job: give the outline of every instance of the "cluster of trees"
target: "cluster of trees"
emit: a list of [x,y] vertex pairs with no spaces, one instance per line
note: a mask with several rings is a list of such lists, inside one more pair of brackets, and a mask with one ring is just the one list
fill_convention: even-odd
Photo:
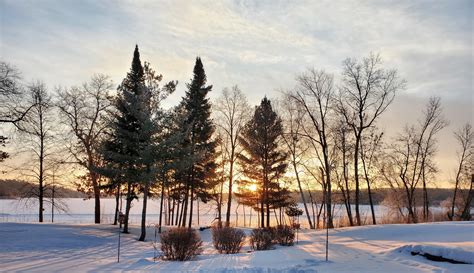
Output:
[[[285,92],[280,100],[271,101],[266,97],[252,110],[242,91],[236,86],[225,90],[212,105],[208,97],[213,85],[209,85],[201,58],[196,58],[192,79],[186,86],[187,92],[178,105],[165,110],[161,103],[176,89],[177,81],[162,83],[163,77],[146,62],[142,63],[137,45],[134,52],[131,68],[114,95],[114,86],[108,75],[95,75],[80,87],[57,88],[52,96],[41,81],[22,87],[18,70],[2,61],[0,68],[0,122],[13,124],[23,136],[22,140],[35,156],[33,173],[38,185],[35,195],[39,201],[39,222],[43,221],[43,198],[48,182],[62,164],[79,167],[83,173],[76,181],[77,188],[95,198],[95,223],[101,223],[100,200],[103,195],[114,195],[116,199],[116,224],[121,196],[126,195],[124,232],[128,232],[128,220],[132,201],[141,197],[143,205],[140,240],[144,240],[148,198],[160,197],[160,225],[192,226],[195,209],[199,218],[199,202],[215,202],[217,219],[220,224],[230,225],[233,200],[258,212],[260,227],[270,226],[271,213],[280,214],[279,223],[286,208],[296,206],[290,195],[292,190],[299,191],[310,228],[319,227],[321,214],[326,218],[323,224],[331,229],[334,225],[335,192],[341,196],[349,225],[362,225],[364,221],[360,206],[361,189],[367,190],[371,209],[371,224],[377,224],[372,193],[373,187],[388,187],[393,193],[387,201],[407,222],[427,221],[431,213],[428,189],[432,185],[437,169],[434,160],[437,148],[436,136],[446,125],[439,98],[430,98],[420,122],[408,126],[388,144],[378,124],[399,91],[406,87],[396,70],[384,68],[380,57],[372,54],[362,60],[348,59],[343,62],[341,80],[335,84],[333,75],[322,70],[309,69],[297,77],[295,87]],[[449,219],[469,219],[472,198],[473,132],[469,124],[455,134],[461,148]],[[323,190],[323,200],[316,200],[310,192],[318,187]],[[63,143],[67,153],[59,150],[57,143]],[[4,160],[9,154],[1,152],[0,160]],[[0,137],[1,145],[6,145],[6,137]],[[417,196],[420,188],[423,196]]]

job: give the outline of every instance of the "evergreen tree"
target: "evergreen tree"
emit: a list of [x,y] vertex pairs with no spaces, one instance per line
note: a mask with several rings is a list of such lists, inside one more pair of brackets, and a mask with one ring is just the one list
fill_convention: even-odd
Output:
[[[245,177],[247,177],[239,183],[249,184],[253,183],[257,184],[257,190],[260,196],[259,197],[261,221],[261,226],[265,228],[265,213],[266,215],[266,227],[270,226],[270,209],[278,206],[277,203],[283,203],[282,198],[289,195],[284,192],[279,185],[278,180],[285,172],[287,165],[286,161],[288,157],[286,153],[280,150],[278,146],[283,132],[281,118],[273,111],[270,100],[265,97],[256,109],[252,118],[246,125],[243,131],[243,135],[240,139],[241,144],[245,152],[239,156]],[[248,198],[254,198],[252,193]],[[245,195],[239,196],[245,199]]]
[[186,152],[183,162],[185,171],[182,175],[184,180],[184,211],[181,223],[182,227],[186,225],[186,218],[189,205],[189,221],[188,226],[191,227],[193,211],[193,201],[196,197],[208,199],[208,190],[212,188],[211,182],[217,166],[215,162],[215,150],[218,143],[212,137],[215,129],[210,117],[211,113],[211,105],[207,95],[212,89],[212,85],[206,86],[206,75],[200,58],[198,56],[195,63],[193,80],[187,86],[188,89],[182,102],[182,106],[185,113],[184,123],[182,128],[184,136],[181,145],[182,149]]
[[112,132],[109,139],[104,143],[103,152],[104,158],[106,162],[106,167],[97,171],[111,178],[114,187],[117,183],[126,185],[126,207],[125,216],[124,233],[128,233],[128,222],[131,205],[132,200],[136,197],[136,191],[141,188],[144,193],[142,219],[141,228],[142,232],[139,240],[145,240],[146,201],[149,193],[150,183],[156,178],[155,158],[156,144],[155,137],[157,129],[152,118],[152,111],[151,106],[152,94],[145,84],[145,76],[143,67],[140,60],[138,46],[136,46],[132,63],[131,70],[118,88],[118,94],[114,104],[115,108]]

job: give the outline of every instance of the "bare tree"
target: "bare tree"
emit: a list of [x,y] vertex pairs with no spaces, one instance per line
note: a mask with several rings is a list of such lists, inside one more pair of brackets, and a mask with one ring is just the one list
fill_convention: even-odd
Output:
[[38,198],[39,206],[39,222],[43,222],[45,187],[48,168],[48,159],[50,158],[52,145],[54,124],[53,123],[53,106],[51,98],[44,84],[40,82],[36,82],[28,87],[28,104],[34,105],[22,119],[18,122],[17,126],[21,133],[25,138],[25,146],[34,156],[35,160],[28,162],[34,164],[33,166],[28,166],[32,172],[32,177],[38,181],[38,186],[37,191],[31,192],[33,196]]
[[405,82],[399,78],[396,70],[387,70],[382,68],[382,62],[379,55],[372,54],[360,61],[353,59],[347,59],[343,62],[342,85],[340,89],[337,108],[351,128],[355,137],[354,166],[355,192],[355,208],[357,225],[361,224],[359,205],[360,201],[359,163],[360,153],[360,144],[364,131],[372,126],[376,121],[385,111],[392,102],[397,91],[404,87]]
[[337,165],[334,169],[335,173],[335,177],[339,188],[341,191],[346,211],[350,226],[354,226],[353,220],[351,202],[351,184],[349,176],[349,167],[354,144],[350,132],[350,128],[344,120],[340,120],[336,124],[333,132],[334,134],[336,149],[337,161]]
[[[461,214],[461,219],[465,221],[470,221],[472,217],[471,218],[471,213],[470,213],[473,196],[473,192],[474,176],[474,172],[473,174],[471,170],[471,176],[470,184],[468,192],[466,199],[465,197],[464,207]],[[471,169],[472,169],[472,163],[471,165]]]
[[381,143],[383,134],[376,131],[374,127],[372,127],[369,135],[365,136],[361,139],[360,148],[360,157],[362,162],[363,174],[367,184],[367,189],[371,211],[372,217],[372,223],[376,226],[376,218],[374,209],[374,205],[372,193],[372,186],[374,178],[377,175],[376,170],[376,166],[380,153]]
[[[438,132],[448,125],[448,122],[442,117],[442,110],[440,102],[440,98],[434,97],[430,98],[426,109],[424,113],[425,114],[424,119],[420,124],[420,130],[416,154],[416,159],[420,158],[420,167],[423,190],[423,219],[426,221],[429,215],[429,201],[427,189],[427,182],[428,176],[437,172],[436,166],[434,164],[432,159],[436,152],[436,141],[435,137]],[[413,174],[413,179],[415,179],[416,174]]]
[[[456,216],[455,212],[456,204],[457,200],[456,200],[458,192],[462,185],[467,181],[468,184],[471,179],[471,174],[474,162],[474,133],[470,124],[465,124],[464,126],[454,133],[456,139],[460,147],[458,154],[459,161],[458,163],[458,167],[456,171],[455,183],[453,196],[451,210],[449,216],[451,220],[455,220]],[[472,181],[471,181],[467,198],[464,207],[469,207],[472,199]],[[463,214],[464,210],[460,213]]]
[[[11,124],[15,125],[24,118],[26,114],[30,111],[33,106],[34,105],[26,103],[29,100],[24,100],[25,90],[20,82],[21,76],[17,68],[3,61],[0,61],[0,124]],[[6,136],[0,135],[0,147],[5,146],[8,138]],[[8,153],[0,150],[0,162],[9,157]]]
[[20,82],[21,78],[21,75],[17,68],[6,62],[0,60],[0,123],[8,123],[15,124],[22,120],[28,112],[33,106],[32,104],[24,104],[29,100],[24,100],[24,97],[27,93]]
[[251,110],[248,104],[245,96],[237,86],[233,86],[231,90],[225,88],[214,106],[218,114],[217,123],[218,128],[222,133],[222,141],[224,141],[226,151],[222,151],[226,158],[226,162],[228,166],[228,195],[226,217],[226,225],[229,225],[230,219],[234,179],[236,174],[235,167],[235,163],[239,155],[242,151],[238,139],[247,121],[251,115]]
[[[391,149],[387,153],[386,158],[381,168],[381,173],[394,194],[403,194],[403,199],[405,199],[404,205],[408,213],[408,221],[414,223],[418,222],[415,207],[415,191],[418,185],[419,179],[413,179],[410,175],[416,168],[414,151],[416,150],[417,142],[416,132],[414,127],[405,127],[404,133],[399,136],[392,145]],[[403,211],[400,207],[399,211]]]
[[324,176],[324,182],[326,195],[327,217],[327,227],[333,228],[333,221],[331,205],[331,195],[332,191],[331,184],[332,183],[331,176],[332,169],[331,152],[335,145],[331,143],[330,125],[331,113],[334,100],[333,76],[321,70],[310,69],[297,78],[298,85],[295,92],[289,93],[289,97],[293,99],[299,107],[303,108],[309,120],[310,125],[317,135],[315,136],[309,133],[304,134],[312,143],[320,163]]
[[58,100],[56,104],[61,114],[61,116],[68,129],[68,133],[72,133],[75,137],[69,144],[69,151],[73,157],[75,162],[87,170],[86,185],[86,190],[90,185],[95,201],[95,223],[100,223],[100,197],[101,191],[100,184],[101,176],[93,170],[100,165],[100,157],[99,148],[104,132],[108,125],[105,118],[106,113],[111,106],[111,101],[109,97],[109,92],[113,89],[113,84],[108,76],[98,74],[93,76],[89,82],[84,84],[80,87],[75,87],[63,90],[58,90]]
[[282,116],[284,125],[283,142],[286,144],[290,157],[291,164],[293,168],[303,204],[310,228],[314,230],[315,226],[311,219],[304,193],[300,176],[300,171],[298,167],[306,152],[309,148],[302,139],[303,125],[304,116],[305,114],[304,109],[298,107],[298,105],[286,95],[284,98],[282,110],[283,110]]
[[229,143],[228,139],[223,140],[222,131],[217,130],[217,134],[216,138],[218,141],[217,154],[219,155],[218,157],[217,164],[216,175],[214,179],[216,180],[215,186],[212,190],[212,196],[215,202],[217,207],[217,218],[219,227],[223,226],[222,225],[222,209],[224,202],[224,185],[228,180],[226,169],[228,162],[228,151],[230,150],[228,147]]
[[406,202],[410,222],[418,222],[416,211],[415,196],[415,191],[419,184],[422,183],[423,197],[423,216],[426,221],[429,211],[429,206],[426,186],[428,177],[435,174],[437,170],[432,159],[436,152],[436,133],[446,126],[447,122],[443,119],[441,106],[439,98],[430,98],[428,103],[424,112],[424,118],[419,122],[417,126],[406,127],[403,134],[398,137],[388,156],[388,160],[382,168],[382,174],[391,187],[401,187],[405,188]]

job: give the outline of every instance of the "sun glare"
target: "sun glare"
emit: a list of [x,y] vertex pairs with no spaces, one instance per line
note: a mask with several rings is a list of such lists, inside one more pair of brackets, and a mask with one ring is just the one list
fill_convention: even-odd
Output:
[[257,185],[256,184],[252,184],[250,185],[249,186],[249,190],[255,192],[257,189]]

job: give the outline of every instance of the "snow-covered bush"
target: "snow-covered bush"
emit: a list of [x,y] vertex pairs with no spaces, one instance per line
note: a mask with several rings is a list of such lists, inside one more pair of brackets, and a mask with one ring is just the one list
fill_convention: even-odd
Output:
[[256,228],[258,229],[253,229],[251,235],[250,240],[251,246],[253,250],[266,250],[270,249],[273,245],[273,242],[275,238],[275,233],[273,228]]
[[242,247],[245,239],[245,233],[241,230],[231,227],[212,227],[212,237],[214,246],[220,253],[231,254],[238,253]]
[[274,231],[275,235],[275,239],[278,244],[285,246],[292,246],[295,238],[295,231],[290,226],[286,225],[278,225]]
[[201,253],[201,249],[202,243],[200,236],[196,230],[189,228],[179,227],[177,228],[173,228],[169,230],[162,233],[160,237],[161,239],[161,249],[163,253],[163,258],[169,260],[175,260],[182,261],[189,260]]

